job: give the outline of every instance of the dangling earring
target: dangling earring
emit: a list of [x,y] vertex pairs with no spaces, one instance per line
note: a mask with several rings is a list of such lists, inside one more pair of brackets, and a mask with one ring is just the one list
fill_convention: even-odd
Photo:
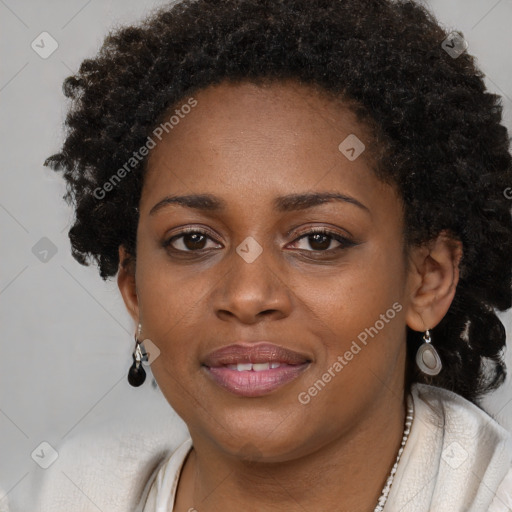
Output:
[[141,325],[139,322],[138,327],[138,335],[135,336],[136,345],[134,351],[132,355],[133,363],[128,373],[128,381],[132,386],[137,387],[143,384],[146,378],[146,373],[142,365],[142,362],[144,358],[141,348],[142,341],[139,340],[141,329]]
[[421,371],[426,374],[432,376],[439,374],[442,368],[442,362],[436,350],[431,343],[430,330],[427,329],[423,337],[424,343],[419,348],[416,355],[416,362]]

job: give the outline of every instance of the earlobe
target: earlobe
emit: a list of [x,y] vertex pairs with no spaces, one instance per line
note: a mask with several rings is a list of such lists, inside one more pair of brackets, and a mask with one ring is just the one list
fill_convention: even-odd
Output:
[[139,308],[135,277],[135,271],[133,263],[129,258],[128,254],[124,247],[120,244],[119,249],[119,261],[120,261],[117,279],[118,286],[124,301],[126,308],[136,323],[139,321]]
[[407,325],[415,331],[425,331],[436,326],[447,313],[455,295],[459,277],[459,267],[462,256],[462,243],[449,236],[446,232],[441,232],[436,239],[424,246],[413,248],[410,253],[410,271],[409,275],[410,291],[410,302],[406,317]]

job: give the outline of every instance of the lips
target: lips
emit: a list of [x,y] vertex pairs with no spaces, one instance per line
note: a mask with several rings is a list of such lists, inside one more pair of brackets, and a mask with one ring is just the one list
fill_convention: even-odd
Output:
[[248,345],[240,343],[227,346],[210,353],[205,359],[203,365],[210,367],[216,367],[230,365],[249,363],[255,364],[262,363],[279,363],[291,365],[301,364],[309,361],[308,357],[299,353],[271,343],[265,342],[261,342]]
[[251,343],[250,345],[238,343],[224,347],[208,354],[203,363],[203,367],[213,382],[234,394],[247,397],[255,397],[267,394],[297,378],[309,365],[311,360],[305,355],[268,342]]

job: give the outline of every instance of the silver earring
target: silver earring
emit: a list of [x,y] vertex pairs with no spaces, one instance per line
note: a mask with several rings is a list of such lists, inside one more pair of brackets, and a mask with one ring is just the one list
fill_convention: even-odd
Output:
[[141,349],[142,341],[139,340],[140,336],[141,329],[141,325],[139,322],[138,327],[138,333],[135,337],[136,346],[132,355],[133,363],[128,373],[128,381],[132,386],[137,387],[143,384],[146,378],[146,373],[142,365],[142,361],[144,360],[144,356]]
[[442,363],[438,353],[431,342],[430,330],[427,329],[423,337],[424,343],[419,348],[416,355],[416,361],[417,365],[422,372],[428,375],[433,376],[439,374],[442,368]]

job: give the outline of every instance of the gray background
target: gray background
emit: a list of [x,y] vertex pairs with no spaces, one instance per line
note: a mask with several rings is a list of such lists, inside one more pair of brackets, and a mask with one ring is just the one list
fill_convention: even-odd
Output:
[[[44,159],[58,150],[63,139],[62,126],[66,105],[61,89],[62,80],[76,70],[84,58],[94,55],[110,27],[138,19],[151,8],[165,4],[160,1],[111,0],[31,1],[0,0],[1,59],[0,82],[1,156],[0,220],[1,238],[0,299],[1,342],[0,401],[0,498],[9,493],[9,501],[29,492],[27,475],[41,470],[31,458],[31,453],[44,440],[57,447],[70,434],[108,422],[128,422],[133,429],[139,429],[161,417],[170,418],[173,414],[160,392],[147,382],[143,388],[132,389],[126,381],[133,345],[134,326],[124,306],[115,281],[102,282],[95,267],[82,267],[71,256],[67,232],[73,213],[61,198],[66,190],[60,175],[42,166]],[[505,109],[505,125],[512,128],[512,0],[433,0],[429,3],[446,28],[461,30],[469,44],[468,51],[477,57],[489,89],[502,95]],[[512,387],[508,378],[506,385],[487,399],[483,405],[507,428],[512,430]],[[60,46],[49,58],[43,60],[30,46],[43,30],[50,33]],[[49,253],[45,262],[33,247],[54,247],[56,254]],[[512,314],[502,315],[510,340],[512,330]],[[512,356],[506,357],[512,368]]]

